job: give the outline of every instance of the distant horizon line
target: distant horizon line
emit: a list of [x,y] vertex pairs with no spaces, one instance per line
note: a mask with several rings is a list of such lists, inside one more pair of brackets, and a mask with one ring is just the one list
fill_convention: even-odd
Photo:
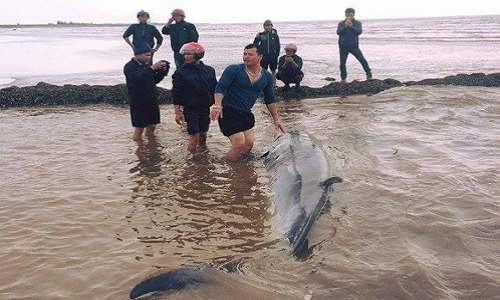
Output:
[[[27,27],[40,27],[45,26],[50,27],[67,26],[65,27],[78,26],[127,26],[134,23],[127,22],[127,23],[122,22],[102,23],[86,22],[64,21],[56,21],[56,23],[27,23],[5,24],[0,24],[0,28]],[[432,19],[450,17],[477,17],[500,16],[499,14],[486,14],[484,15],[448,15],[442,16],[420,17],[398,17],[376,18],[360,18],[360,20],[395,20],[402,19],[400,20],[409,19]],[[263,22],[246,21],[248,22],[219,22],[215,23],[209,22],[198,22],[195,24],[206,24],[210,25],[225,24],[259,24]],[[339,19],[326,19],[322,20],[304,20],[282,21],[274,21],[274,23],[284,23],[305,22],[319,22],[336,21]],[[148,24],[162,25],[167,22],[151,22]]]

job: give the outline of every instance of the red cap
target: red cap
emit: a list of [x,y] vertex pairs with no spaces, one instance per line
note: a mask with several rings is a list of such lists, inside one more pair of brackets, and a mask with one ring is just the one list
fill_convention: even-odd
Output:
[[284,49],[286,50],[284,51],[288,50],[291,50],[296,52],[297,50],[297,46],[295,44],[291,43],[287,45],[286,45]]
[[183,17],[185,17],[185,12],[181,9],[174,9],[171,14],[172,15],[177,14]]
[[202,45],[198,43],[194,42],[189,42],[191,43],[184,44],[180,50],[179,52],[180,54],[184,54],[188,52],[192,52],[196,54],[197,54],[198,59],[199,59],[203,58],[205,51]]

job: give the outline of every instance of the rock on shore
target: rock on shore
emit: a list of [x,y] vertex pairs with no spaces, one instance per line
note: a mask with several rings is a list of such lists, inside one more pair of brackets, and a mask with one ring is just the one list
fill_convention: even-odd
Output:
[[[34,86],[22,87],[11,87],[0,89],[0,108],[32,106],[105,103],[117,105],[128,105],[128,98],[125,83],[111,86],[99,85],[71,85],[57,86],[41,82]],[[300,94],[291,89],[285,92],[281,87],[277,89],[277,94],[280,99],[293,99],[316,98],[336,96],[344,96],[360,94],[375,94],[391,88],[397,87],[419,85],[452,85],[471,86],[500,87],[500,73],[494,73],[487,75],[483,73],[475,73],[471,74],[461,74],[435,79],[426,79],[419,81],[400,82],[394,79],[363,81],[354,81],[343,84],[333,82],[318,88],[303,86]],[[172,96],[170,90],[159,88],[159,104],[172,103]]]

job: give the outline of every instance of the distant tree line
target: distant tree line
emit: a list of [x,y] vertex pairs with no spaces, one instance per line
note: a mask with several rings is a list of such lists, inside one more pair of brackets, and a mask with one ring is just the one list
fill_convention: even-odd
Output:
[[59,25],[79,25],[94,24],[92,23],[76,22],[71,22],[73,21],[68,22],[64,21],[57,21],[56,24]]

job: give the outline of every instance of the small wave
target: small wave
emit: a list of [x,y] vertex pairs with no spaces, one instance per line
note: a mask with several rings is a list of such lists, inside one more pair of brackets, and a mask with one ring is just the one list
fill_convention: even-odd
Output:
[[0,86],[1,86],[13,83],[16,79],[12,78],[1,78],[0,76]]

